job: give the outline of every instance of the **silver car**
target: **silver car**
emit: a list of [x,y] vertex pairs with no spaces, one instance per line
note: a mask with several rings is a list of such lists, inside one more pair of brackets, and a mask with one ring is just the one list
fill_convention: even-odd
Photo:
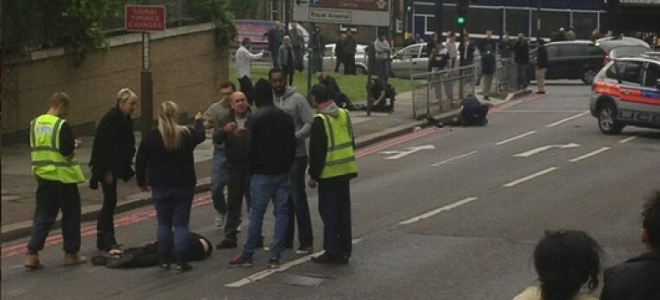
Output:
[[[429,57],[426,43],[418,43],[416,44],[410,45],[396,52],[392,57],[390,72],[391,77],[398,78],[410,78],[411,74],[416,74],[428,72]],[[477,65],[477,69],[480,69],[480,54],[478,50],[475,50],[474,56],[474,60]]]
[[[336,44],[332,43],[330,44],[326,44],[323,55],[323,68],[324,72],[330,71],[334,71],[336,65],[337,59],[335,54],[335,50]],[[367,45],[358,44],[356,50],[356,70],[358,74],[367,74],[368,66],[368,59],[367,55],[366,50]],[[303,62],[306,70],[307,70],[308,60],[308,53],[304,57]],[[343,71],[343,64],[342,69]]]

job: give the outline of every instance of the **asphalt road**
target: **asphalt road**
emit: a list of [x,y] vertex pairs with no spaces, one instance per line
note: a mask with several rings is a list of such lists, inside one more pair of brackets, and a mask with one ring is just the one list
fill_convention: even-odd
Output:
[[[188,273],[166,272],[157,269],[113,270],[89,265],[70,268],[60,267],[61,244],[56,236],[41,256],[47,268],[38,272],[25,271],[22,266],[25,239],[2,248],[2,299],[241,299],[509,299],[536,281],[532,260],[533,247],[545,230],[578,229],[587,231],[604,246],[604,265],[612,265],[641,251],[639,210],[643,197],[660,186],[657,168],[660,163],[660,132],[630,127],[619,136],[605,136],[598,131],[595,119],[587,113],[589,87],[564,82],[548,87],[549,94],[513,102],[491,113],[488,127],[478,128],[428,129],[360,150],[358,159],[360,177],[352,183],[353,206],[354,253],[349,266],[328,267],[316,265],[290,251],[284,254],[282,267],[277,271],[266,271],[267,253],[257,253],[253,268],[228,269],[225,264],[238,250],[215,251],[207,261],[193,263],[194,270]],[[118,216],[118,239],[126,245],[137,245],[155,238],[155,222],[152,209],[143,209]],[[196,200],[191,228],[216,242],[220,241],[221,231],[212,226],[213,214],[208,194],[200,194]],[[322,248],[321,227],[314,191],[309,191],[317,249]],[[84,224],[83,251],[94,255],[93,224]],[[264,228],[267,242],[272,231],[272,217],[269,213]]]

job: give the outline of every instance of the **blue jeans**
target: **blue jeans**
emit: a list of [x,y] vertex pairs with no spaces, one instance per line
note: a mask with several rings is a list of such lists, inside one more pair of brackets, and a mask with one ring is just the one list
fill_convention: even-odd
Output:
[[[174,257],[178,263],[183,263],[188,261],[188,252],[189,224],[192,202],[194,194],[194,187],[186,188],[162,188],[152,187],[152,194],[157,214],[158,227],[157,228],[157,237],[159,252],[159,256],[161,263],[170,263],[172,260],[172,248],[175,249]],[[174,234],[171,230],[174,229]]]
[[290,182],[289,173],[278,175],[266,175],[256,174],[252,175],[250,182],[251,205],[249,215],[249,226],[247,236],[242,253],[243,257],[253,257],[257,242],[261,239],[263,219],[270,199],[273,199],[275,221],[273,242],[270,250],[269,259],[279,260],[283,245],[288,223],[288,200],[290,192]]
[[211,191],[214,209],[221,214],[226,214],[226,203],[224,191],[225,186],[228,184],[228,171],[226,155],[224,148],[220,149],[214,148],[212,165],[211,176]]
[[289,207],[288,211],[289,221],[285,243],[285,248],[293,248],[296,221],[298,225],[298,240],[301,248],[313,247],[313,233],[309,208],[306,190],[305,172],[307,168],[307,157],[296,157],[292,166],[290,175],[291,185],[291,190],[289,200]]

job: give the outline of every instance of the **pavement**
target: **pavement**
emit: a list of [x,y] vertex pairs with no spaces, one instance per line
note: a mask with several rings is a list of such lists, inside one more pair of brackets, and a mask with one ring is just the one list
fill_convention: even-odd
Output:
[[[3,244],[30,235],[35,205],[35,197],[36,183],[30,172],[30,153],[27,144],[2,145],[1,160],[2,190],[1,201],[2,207],[1,224],[2,228],[1,239]],[[412,92],[403,92],[398,94],[394,113],[373,113],[368,117],[364,111],[351,112],[357,148],[362,148],[396,136],[414,131],[416,127],[425,127],[430,125],[425,121],[415,120],[412,116]],[[120,182],[118,186],[118,201],[116,213],[120,213],[151,204],[151,195],[140,191],[134,180],[127,182]],[[210,172],[213,147],[209,138],[195,149],[195,169],[198,178],[196,188],[197,192],[208,191],[210,186]],[[92,190],[85,183],[78,185],[82,203],[82,222],[95,220],[101,208],[102,200],[102,193],[100,189]],[[89,169],[85,167],[91,155],[92,136],[82,136],[83,143],[77,154],[87,178],[90,178]],[[516,98],[530,93],[532,91],[526,90],[503,95],[501,99],[492,98],[488,102],[495,106],[501,105]],[[457,113],[458,108],[444,112],[433,117],[444,118]],[[138,144],[141,138],[136,131],[136,137]],[[54,227],[59,228],[59,217]]]

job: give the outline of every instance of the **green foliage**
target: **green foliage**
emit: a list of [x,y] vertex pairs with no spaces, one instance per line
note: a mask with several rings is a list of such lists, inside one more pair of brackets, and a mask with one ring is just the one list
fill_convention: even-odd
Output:
[[197,21],[208,22],[213,22],[215,26],[215,40],[217,45],[225,52],[237,39],[237,32],[233,22],[234,20],[234,16],[230,9],[228,0],[187,0],[186,2],[188,11]]
[[256,13],[258,9],[259,2],[264,0],[231,0],[231,8],[233,12],[237,19],[253,19],[256,17]]

